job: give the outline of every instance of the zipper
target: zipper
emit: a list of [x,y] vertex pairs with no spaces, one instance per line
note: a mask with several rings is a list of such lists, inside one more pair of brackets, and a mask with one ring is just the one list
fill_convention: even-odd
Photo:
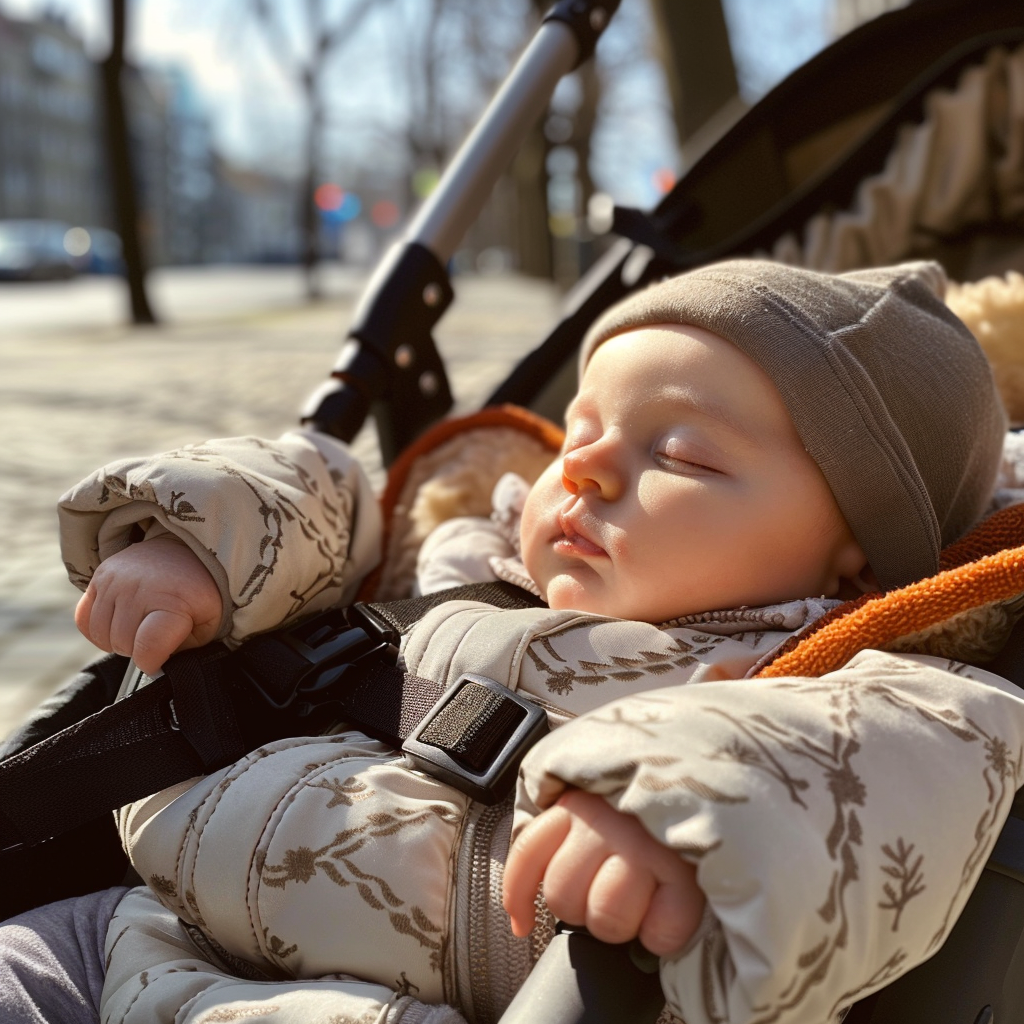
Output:
[[538,948],[534,937],[518,938],[512,934],[508,917],[501,904],[502,878],[511,835],[513,799],[512,794],[492,807],[472,802],[467,817],[456,867],[454,928],[452,948],[456,1001],[471,1024],[495,1024],[525,979],[543,948]]

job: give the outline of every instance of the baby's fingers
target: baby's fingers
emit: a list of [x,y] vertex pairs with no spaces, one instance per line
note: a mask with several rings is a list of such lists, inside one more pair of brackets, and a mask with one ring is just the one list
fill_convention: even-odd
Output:
[[651,872],[644,867],[631,863],[619,855],[613,854],[606,858],[594,875],[586,895],[585,926],[595,937],[609,943],[621,943],[636,938],[656,887],[656,882]]
[[191,617],[182,613],[156,609],[145,616],[134,633],[134,641],[130,649],[132,657],[138,667],[149,676],[155,674],[171,654],[175,652],[190,636],[193,628],[193,621]]
[[91,618],[96,599],[96,588],[91,582],[86,591],[79,600],[76,606],[74,617],[75,624],[85,638],[96,644],[92,634]]
[[695,933],[702,918],[706,900],[702,890],[697,886],[695,868],[687,862],[679,861],[682,870],[676,878],[661,883],[654,893],[640,927],[638,937],[641,943],[651,952],[659,956],[670,956],[680,951]]
[[513,934],[522,937],[528,935],[534,926],[535,918],[534,902],[549,862],[569,833],[571,822],[569,815],[556,806],[547,810],[527,826],[510,850],[503,878],[503,906],[510,917]]
[[75,618],[76,625],[85,637],[99,649],[109,652],[114,650],[111,632],[116,603],[108,588],[99,588],[94,580],[89,586],[76,607]]

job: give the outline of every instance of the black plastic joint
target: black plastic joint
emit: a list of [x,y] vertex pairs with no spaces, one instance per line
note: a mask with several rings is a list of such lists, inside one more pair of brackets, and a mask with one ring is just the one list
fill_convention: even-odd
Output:
[[[361,394],[351,403],[368,405],[377,423],[382,455],[387,465],[427,427],[443,416],[454,404],[444,366],[430,333],[454,297],[446,268],[428,248],[414,241],[395,248],[376,272],[349,328],[349,340],[334,371],[334,378],[340,378],[348,394],[360,388]],[[341,409],[341,400],[328,395],[328,403],[339,407],[341,415],[334,416],[333,406],[324,420],[354,419],[347,409]],[[314,424],[320,420],[315,414],[311,418]]]
[[559,0],[544,17],[543,22],[555,20],[563,22],[570,27],[577,39],[579,47],[578,67],[593,55],[599,38],[619,6],[620,0]]
[[394,249],[376,271],[363,300],[355,311],[348,335],[373,351],[392,372],[394,368],[409,369],[399,350],[406,345],[430,346],[429,333],[451,303],[454,295],[446,268],[428,248],[417,242],[409,242]]

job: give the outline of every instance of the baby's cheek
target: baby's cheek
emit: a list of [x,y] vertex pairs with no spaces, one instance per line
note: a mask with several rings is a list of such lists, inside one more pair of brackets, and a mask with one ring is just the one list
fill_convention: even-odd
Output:
[[539,483],[526,498],[520,523],[520,545],[523,561],[534,582],[540,583],[537,573],[542,572],[541,563],[545,538],[542,527],[544,507],[537,493]]
[[531,580],[537,585],[541,598],[550,604],[548,589],[551,576],[549,572],[545,571],[543,559],[540,555],[533,552],[524,543],[522,550],[522,561]]

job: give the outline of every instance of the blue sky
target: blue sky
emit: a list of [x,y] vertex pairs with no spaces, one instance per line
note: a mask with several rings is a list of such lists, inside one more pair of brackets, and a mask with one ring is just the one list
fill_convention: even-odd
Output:
[[[300,107],[295,87],[284,79],[252,24],[235,20],[245,0],[133,0],[129,46],[139,62],[183,65],[194,79],[198,96],[208,109],[219,149],[238,162],[288,171],[298,166]],[[651,203],[650,172],[660,166],[671,166],[676,160],[665,94],[656,66],[639,60],[616,78],[614,100],[609,104],[622,124],[611,119],[596,147],[595,177],[619,202]],[[753,101],[788,72],[812,56],[828,41],[832,0],[724,0],[745,99]],[[365,151],[371,142],[358,136],[359,108],[371,105],[377,125],[402,118],[400,95],[358,75],[339,77],[332,97],[341,131],[333,144],[343,150],[354,145]],[[106,0],[0,0],[0,10],[15,16],[35,16],[44,8],[63,12],[98,56],[106,49]],[[643,0],[624,0],[618,21],[637,23],[638,11],[626,11]],[[602,45],[614,49],[615,21]],[[628,133],[629,145],[622,145],[623,134]]]

